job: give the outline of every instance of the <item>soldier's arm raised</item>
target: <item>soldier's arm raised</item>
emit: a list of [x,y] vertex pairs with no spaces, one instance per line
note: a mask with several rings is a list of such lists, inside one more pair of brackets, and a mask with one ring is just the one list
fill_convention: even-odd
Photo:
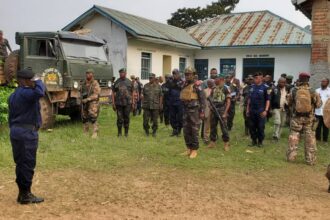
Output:
[[35,80],[35,87],[33,88],[29,88],[24,91],[23,95],[27,100],[31,101],[42,98],[45,94],[45,87],[42,81],[41,80],[37,80],[36,82]]

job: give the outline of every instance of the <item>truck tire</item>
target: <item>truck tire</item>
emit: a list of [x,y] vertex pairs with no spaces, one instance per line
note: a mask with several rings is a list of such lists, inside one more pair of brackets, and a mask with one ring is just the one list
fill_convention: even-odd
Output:
[[48,97],[44,97],[40,99],[40,111],[42,120],[42,124],[41,129],[48,129],[53,127],[55,122],[55,116],[53,113],[52,105],[49,100]]
[[4,72],[7,83],[14,81],[12,80],[16,78],[16,74],[19,69],[19,50],[16,50],[9,54],[9,55],[5,61],[4,68]]

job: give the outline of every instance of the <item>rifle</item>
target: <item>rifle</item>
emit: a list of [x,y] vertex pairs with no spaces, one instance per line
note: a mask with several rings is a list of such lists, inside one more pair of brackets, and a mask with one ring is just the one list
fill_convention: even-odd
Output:
[[221,125],[221,126],[225,127],[228,131],[227,125],[223,120],[221,116],[216,107],[210,98],[209,96],[207,99],[210,104],[211,108],[216,115],[216,116],[218,119]]

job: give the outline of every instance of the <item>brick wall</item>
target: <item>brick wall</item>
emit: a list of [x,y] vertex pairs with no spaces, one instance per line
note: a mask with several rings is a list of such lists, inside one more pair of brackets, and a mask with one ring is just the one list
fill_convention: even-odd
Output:
[[330,49],[330,2],[327,0],[313,0],[312,19],[312,27],[313,41],[311,61],[311,71],[312,75],[311,84],[314,87],[319,87],[321,79],[325,77],[329,77]]

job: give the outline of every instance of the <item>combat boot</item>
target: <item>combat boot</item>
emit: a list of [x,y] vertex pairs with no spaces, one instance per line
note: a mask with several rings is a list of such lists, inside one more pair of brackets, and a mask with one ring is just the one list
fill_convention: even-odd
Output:
[[145,132],[146,136],[149,136],[149,130],[147,129],[145,129]]
[[88,134],[89,132],[89,123],[83,123],[83,130],[85,134]]
[[44,202],[44,199],[40,197],[38,197],[34,195],[29,191],[20,191],[18,196],[17,201],[20,204],[26,204],[39,203]]
[[198,155],[197,150],[191,150],[191,152],[189,158],[191,159],[195,159],[197,156]]
[[122,128],[120,127],[118,127],[118,137],[121,137],[122,135]]
[[128,137],[128,134],[129,128],[125,128],[125,137]]
[[252,143],[247,146],[252,147],[256,147],[257,145],[257,141],[256,140],[252,140]]
[[178,136],[178,131],[175,129],[173,129],[173,131],[171,135],[169,136],[172,137]]
[[178,137],[181,136],[181,130],[183,129],[179,128],[177,131],[177,135]]
[[93,131],[92,138],[95,139],[98,137],[98,125],[96,121],[94,124],[93,122]]
[[216,147],[216,143],[213,141],[211,141],[209,145],[208,144],[207,148],[211,149]]
[[229,142],[225,142],[224,145],[224,151],[228,152],[230,149],[230,147]]
[[156,130],[154,130],[152,134],[153,137],[156,137]]

